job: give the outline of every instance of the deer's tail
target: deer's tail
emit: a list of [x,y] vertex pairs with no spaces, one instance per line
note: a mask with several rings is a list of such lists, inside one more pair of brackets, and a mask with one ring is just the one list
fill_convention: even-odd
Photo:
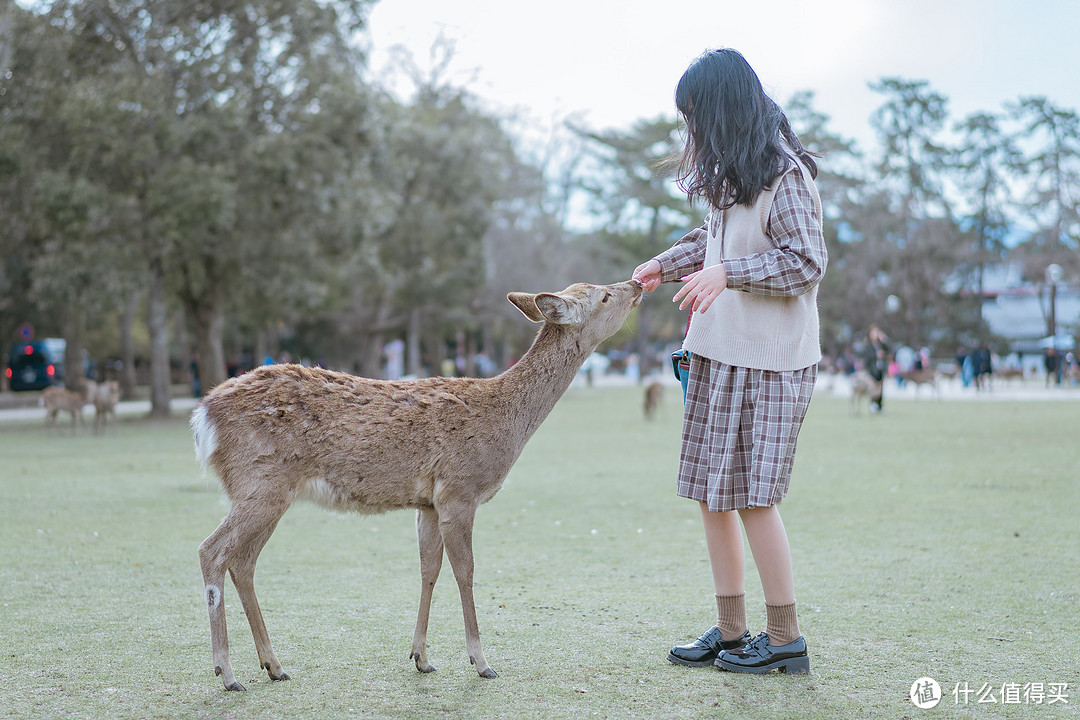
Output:
[[209,419],[206,406],[201,403],[191,414],[189,422],[194,439],[194,446],[196,458],[201,465],[204,477],[209,468],[211,458],[217,448],[216,430],[214,424]]

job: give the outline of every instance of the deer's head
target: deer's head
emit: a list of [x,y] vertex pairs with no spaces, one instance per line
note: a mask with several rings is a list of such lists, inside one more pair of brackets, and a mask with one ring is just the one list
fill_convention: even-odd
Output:
[[547,322],[580,334],[583,344],[598,344],[619,330],[634,307],[640,303],[643,289],[640,283],[632,280],[608,285],[595,285],[584,283],[573,284],[561,292],[532,294],[520,292],[508,293],[508,300],[521,310],[524,315],[534,322]]

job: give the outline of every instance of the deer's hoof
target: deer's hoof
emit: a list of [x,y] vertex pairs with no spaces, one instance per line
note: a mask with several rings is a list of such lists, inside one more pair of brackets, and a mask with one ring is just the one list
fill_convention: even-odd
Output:
[[246,691],[245,687],[237,681],[234,680],[230,683],[225,684],[225,689],[228,691]]
[[428,662],[417,653],[410,653],[410,659],[414,659],[417,670],[423,673],[430,673],[436,671],[436,667]]
[[498,677],[498,674],[490,667],[488,667],[483,670],[478,672],[481,677],[488,679],[493,679]]
[[270,679],[274,681],[280,681],[289,680],[290,677],[284,670],[276,660],[269,662],[262,663],[261,667],[267,672]]

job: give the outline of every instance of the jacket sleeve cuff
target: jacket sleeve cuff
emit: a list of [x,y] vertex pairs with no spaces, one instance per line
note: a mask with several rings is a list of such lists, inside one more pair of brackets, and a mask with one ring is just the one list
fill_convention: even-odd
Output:
[[738,257],[740,258],[730,258],[723,260],[726,276],[727,289],[737,290],[741,289],[746,282],[750,279],[751,273],[751,263],[748,258]]
[[707,240],[707,232],[703,226],[690,232],[669,249],[654,258],[659,262],[661,269],[661,282],[667,283],[676,281],[688,274],[697,270],[701,269]]

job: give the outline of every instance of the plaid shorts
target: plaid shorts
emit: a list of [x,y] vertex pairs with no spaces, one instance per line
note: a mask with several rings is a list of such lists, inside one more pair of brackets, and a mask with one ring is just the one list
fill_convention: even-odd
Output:
[[695,354],[692,358],[684,413],[683,434],[677,482],[677,495],[708,504],[709,511],[718,512],[776,505],[785,497],[788,491],[798,435],[812,396],[817,370],[817,365],[794,371],[777,372],[730,366]]

